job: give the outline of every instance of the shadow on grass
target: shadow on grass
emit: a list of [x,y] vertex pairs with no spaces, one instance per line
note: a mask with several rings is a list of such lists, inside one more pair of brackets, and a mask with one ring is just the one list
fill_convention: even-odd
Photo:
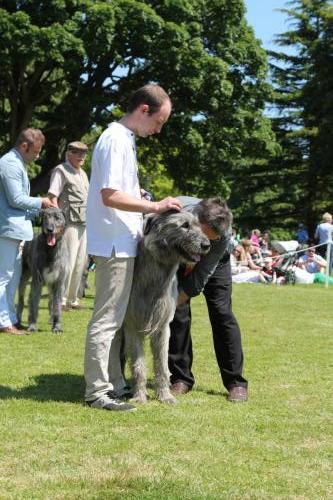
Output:
[[220,390],[216,390],[212,389],[208,390],[204,388],[199,386],[197,388],[195,385],[194,391],[204,393],[211,396],[223,397],[227,398],[229,393],[228,392],[227,390],[223,388]]
[[12,388],[0,385],[0,399],[29,399],[43,402],[50,401],[54,401],[76,403],[83,401],[85,384],[82,376],[70,374],[41,374],[33,378],[34,383],[20,389],[12,389]]

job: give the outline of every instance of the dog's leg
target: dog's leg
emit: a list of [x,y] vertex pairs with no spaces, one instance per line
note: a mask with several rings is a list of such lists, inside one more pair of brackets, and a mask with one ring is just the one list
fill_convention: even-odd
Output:
[[52,331],[55,333],[62,333],[61,322],[61,312],[62,290],[62,285],[56,282],[51,286],[49,291],[50,301],[52,305],[51,319],[52,321]]
[[129,351],[131,362],[131,366],[133,386],[133,396],[132,400],[139,403],[145,403],[147,400],[147,392],[146,388],[147,382],[146,369],[144,355],[144,336],[139,334],[133,330],[129,331],[127,327],[125,327],[125,334],[126,350]]
[[29,280],[29,276],[28,274],[23,272],[21,276],[21,278],[18,291],[18,296],[17,313],[18,323],[21,324],[22,317],[22,313],[24,308],[24,300],[25,292],[28,280]]
[[49,320],[49,324],[53,324],[52,317],[53,319],[53,299],[52,294],[49,286],[48,289],[48,302]]
[[168,367],[168,351],[170,331],[169,330],[169,324],[160,332],[155,333],[151,337],[151,346],[153,354],[154,364],[154,368],[157,398],[162,402],[170,404],[176,403],[177,401],[171,393],[170,388],[169,379],[170,375]]
[[42,284],[34,279],[31,284],[31,288],[29,298],[29,316],[28,320],[29,324],[28,330],[33,332],[38,331],[37,327],[38,311],[42,288]]

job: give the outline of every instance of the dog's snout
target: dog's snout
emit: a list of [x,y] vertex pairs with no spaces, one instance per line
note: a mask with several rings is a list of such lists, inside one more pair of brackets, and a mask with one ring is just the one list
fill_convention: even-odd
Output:
[[48,233],[53,233],[54,231],[54,226],[53,224],[49,224],[46,229]]
[[210,248],[210,243],[208,242],[210,241],[201,243],[201,249],[206,252],[208,252]]

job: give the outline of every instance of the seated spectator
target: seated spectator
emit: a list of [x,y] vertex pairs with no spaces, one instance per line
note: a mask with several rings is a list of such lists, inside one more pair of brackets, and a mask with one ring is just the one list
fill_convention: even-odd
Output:
[[272,253],[270,249],[270,236],[268,232],[264,232],[262,237],[260,240],[260,249],[262,257],[264,258],[272,255]]
[[315,273],[320,272],[324,273],[327,264],[325,259],[316,253],[315,248],[308,248],[303,256],[300,257],[298,261],[298,265],[301,269],[305,269],[308,273]]
[[232,274],[233,275],[248,271],[250,270],[250,269],[247,264],[246,254],[242,245],[237,245],[234,249],[230,255],[231,270]]
[[268,257],[264,258],[263,263],[264,264],[262,268],[261,275],[266,279],[264,280],[268,283],[276,283],[277,281],[277,277],[276,272],[273,266],[273,260],[271,257]]
[[[250,256],[250,262],[244,249],[243,245],[237,245],[233,251],[231,255],[231,261],[232,279],[233,283],[267,283],[266,279],[262,273],[261,267],[254,265]],[[248,263],[251,262],[252,269]]]
[[259,248],[254,246],[250,240],[249,240],[244,239],[240,242],[244,249],[247,262],[247,264],[250,270],[261,270],[261,265],[259,265],[261,261],[261,253],[259,256],[258,252],[257,252]]
[[251,232],[250,240],[253,246],[259,248],[260,246],[260,241],[261,233],[259,229],[253,229]]

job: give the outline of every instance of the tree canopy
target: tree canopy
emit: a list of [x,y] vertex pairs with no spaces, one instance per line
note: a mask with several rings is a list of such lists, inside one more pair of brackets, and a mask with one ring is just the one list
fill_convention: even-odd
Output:
[[[218,194],[228,197],[240,174],[247,175],[252,163],[263,163],[276,150],[269,120],[262,114],[269,91],[266,81],[267,57],[246,21],[243,0],[49,0],[45,1],[25,0],[18,1],[2,0],[0,4],[0,65],[0,92],[2,149],[8,148],[21,128],[31,124],[42,128],[47,138],[41,173],[34,182],[35,191],[44,187],[45,173],[57,163],[63,153],[66,141],[82,138],[86,133],[91,138],[98,129],[126,110],[127,99],[132,91],[148,82],[158,82],[170,95],[173,102],[173,115],[161,135],[145,141],[140,158],[146,179],[153,178],[157,163],[162,174],[165,167],[175,183],[175,188],[184,193],[208,196]],[[240,199],[232,198],[232,202],[240,206],[249,203],[246,190],[239,191]]]
[[284,219],[286,226],[294,221],[304,220],[312,231],[320,215],[327,210],[332,210],[333,182],[332,170],[333,160],[333,142],[332,138],[333,122],[333,6],[330,0],[293,0],[283,12],[289,17],[289,30],[277,36],[277,43],[285,50],[280,52],[271,52],[275,103],[280,113],[273,119],[273,126],[282,149],[282,155],[269,165],[277,174],[271,199],[277,208],[280,220]]

